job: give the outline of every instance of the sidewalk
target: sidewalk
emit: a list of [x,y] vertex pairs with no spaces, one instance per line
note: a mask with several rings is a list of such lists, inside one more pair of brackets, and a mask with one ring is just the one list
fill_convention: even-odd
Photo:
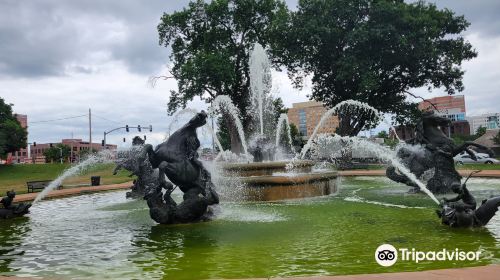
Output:
[[416,272],[402,272],[392,273],[370,274],[355,275],[335,276],[298,277],[282,278],[264,278],[246,279],[249,280],[263,280],[267,279],[276,280],[349,280],[398,280],[402,279],[407,280],[447,280],[451,279],[458,280],[496,280],[500,279],[500,265],[490,265],[486,266],[465,268],[449,269],[432,270]]
[[[130,189],[132,182],[124,182],[126,183],[108,185],[96,186],[91,186],[72,188],[67,189],[55,190],[51,191],[44,199],[76,195],[105,191],[125,189]],[[28,193],[26,194],[22,194],[16,195],[14,202],[22,202],[33,201],[39,193]]]
[[[402,272],[392,273],[370,274],[353,275],[333,276],[319,276],[274,278],[259,278],[245,279],[248,280],[269,280],[267,279],[276,280],[383,280],[398,280],[402,279],[407,280],[446,280],[450,279],[459,280],[498,280],[500,273],[500,265],[490,265],[486,266],[465,268],[449,269],[432,270],[416,272]],[[0,276],[0,280],[28,280],[34,278],[10,277]]]
[[[342,176],[385,176],[385,169],[381,169],[379,170],[349,170],[339,171],[339,175]],[[500,170],[482,170],[482,171],[473,175],[472,177],[495,178],[500,178]],[[466,177],[474,170],[461,170],[459,169],[458,171],[461,176]]]

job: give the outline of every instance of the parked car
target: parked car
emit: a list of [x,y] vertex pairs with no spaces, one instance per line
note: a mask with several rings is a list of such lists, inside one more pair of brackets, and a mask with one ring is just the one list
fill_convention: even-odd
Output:
[[467,154],[460,154],[454,157],[454,159],[455,163],[460,164],[475,163],[494,164],[499,164],[500,162],[500,161],[494,158],[489,157],[487,154],[475,154],[477,158],[477,161],[475,161]]
[[[472,151],[476,156],[477,158],[477,156],[486,157],[492,157],[489,154],[485,153],[480,153],[473,151]],[[464,151],[462,152],[458,155],[456,156],[468,155],[468,153]]]

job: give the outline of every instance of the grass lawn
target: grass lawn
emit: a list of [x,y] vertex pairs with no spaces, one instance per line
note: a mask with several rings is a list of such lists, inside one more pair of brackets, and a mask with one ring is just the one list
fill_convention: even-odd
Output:
[[[19,194],[28,192],[27,191],[26,181],[47,180],[53,180],[71,166],[68,164],[21,164],[17,165],[0,165],[0,196],[5,195],[6,191],[13,189]],[[76,176],[69,178],[63,182],[63,185],[69,185],[90,184],[90,176],[101,176],[101,185],[121,183],[133,180],[133,178],[128,177],[129,173],[123,170],[119,171],[117,175],[112,174],[115,164],[98,164]]]

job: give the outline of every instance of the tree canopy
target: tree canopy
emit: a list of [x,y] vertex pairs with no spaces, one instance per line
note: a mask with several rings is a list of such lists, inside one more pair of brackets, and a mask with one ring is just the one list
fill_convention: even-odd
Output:
[[62,157],[63,162],[67,160],[71,153],[71,149],[72,148],[67,145],[62,144],[58,144],[45,150],[43,153],[45,157],[46,162],[60,162]]
[[[443,88],[449,95],[464,89],[462,79],[464,71],[460,68],[462,61],[471,59],[477,55],[470,44],[460,34],[470,25],[463,16],[457,16],[448,9],[440,10],[433,4],[423,2],[407,3],[402,0],[299,0],[298,10],[288,14],[288,20],[277,21],[277,29],[285,31],[282,36],[277,36],[273,42],[271,49],[274,55],[274,61],[286,67],[296,87],[301,87],[306,76],[311,74],[313,87],[310,98],[323,102],[330,107],[349,99],[365,102],[382,112],[396,114],[398,123],[403,123],[413,114],[418,113],[416,104],[408,99],[411,89],[420,87]],[[370,128],[371,122],[368,116],[359,115],[355,116],[345,113],[340,116],[340,126],[336,133],[343,135],[356,135],[363,129]]]
[[[254,43],[258,42],[265,47],[268,46],[272,32],[272,23],[277,18],[287,13],[286,5],[280,0],[265,0],[257,1],[235,0],[214,0],[207,3],[202,0],[191,1],[184,10],[162,15],[158,28],[160,44],[172,48],[170,59],[173,65],[171,72],[172,77],[176,79],[178,86],[178,91],[171,91],[168,106],[169,113],[174,113],[177,109],[186,107],[187,102],[197,97],[209,102],[219,95],[228,95],[240,111],[242,116],[246,116],[246,111],[249,105],[250,88],[249,65],[249,53]],[[229,118],[225,118],[226,125],[230,126],[231,144],[238,139]]]
[[6,158],[7,154],[18,151],[22,148],[26,148],[27,144],[27,133],[26,129],[22,127],[16,118],[12,111],[12,105],[5,103],[4,99],[0,98],[0,158]]

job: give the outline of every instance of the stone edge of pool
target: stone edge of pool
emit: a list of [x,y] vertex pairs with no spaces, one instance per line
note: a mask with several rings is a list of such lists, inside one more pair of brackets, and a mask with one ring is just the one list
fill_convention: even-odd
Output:
[[[123,183],[97,186],[91,186],[72,188],[67,189],[55,190],[51,191],[44,199],[60,198],[70,196],[81,195],[98,192],[107,191],[117,190],[130,189],[132,185],[132,181]],[[16,195],[14,202],[22,202],[33,201],[39,193],[28,193],[26,194],[22,194]]]
[[442,280],[449,279],[464,280],[468,279],[481,280],[498,280],[500,273],[500,265],[495,264],[493,265],[479,266],[475,267],[459,268],[444,269],[409,272],[397,272],[387,273],[365,274],[349,275],[327,276],[315,276],[293,277],[281,277],[259,278],[250,278],[244,280],[262,280],[266,279],[281,280],[330,280],[397,280],[401,279],[410,280]]
[[[382,279],[387,280],[397,280],[401,279],[410,280],[439,280],[452,279],[463,280],[467,279],[482,280],[498,280],[498,275],[500,275],[500,265],[496,264],[492,265],[473,267],[431,270],[412,272],[397,272],[387,273],[367,274],[349,275],[327,276],[315,276],[293,277],[280,277],[258,278],[248,278],[244,280],[264,280],[268,279],[279,280],[303,280],[307,279],[316,280],[378,280]],[[14,276],[0,276],[0,280],[23,280],[34,279],[36,278],[26,278]],[[35,279],[57,279],[57,278],[38,278]]]

